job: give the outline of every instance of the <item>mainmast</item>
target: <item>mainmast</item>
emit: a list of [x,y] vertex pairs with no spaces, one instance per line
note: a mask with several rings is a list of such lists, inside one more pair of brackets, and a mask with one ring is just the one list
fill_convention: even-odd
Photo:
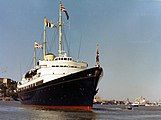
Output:
[[61,5],[62,5],[60,0],[59,9],[59,21],[58,19],[59,23],[58,24],[59,28],[58,26],[59,30],[59,44],[58,51],[59,57],[62,56],[62,16]]
[[44,33],[43,38],[44,36],[43,41],[43,59],[45,59],[46,53],[46,23],[45,25],[46,21],[46,16],[44,19],[44,30],[43,35]]

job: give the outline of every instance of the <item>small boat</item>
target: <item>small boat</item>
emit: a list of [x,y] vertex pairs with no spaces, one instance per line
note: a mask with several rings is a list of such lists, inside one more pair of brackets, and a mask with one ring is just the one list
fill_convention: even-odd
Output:
[[125,109],[131,110],[134,108],[130,105],[129,105],[125,107],[127,108]]

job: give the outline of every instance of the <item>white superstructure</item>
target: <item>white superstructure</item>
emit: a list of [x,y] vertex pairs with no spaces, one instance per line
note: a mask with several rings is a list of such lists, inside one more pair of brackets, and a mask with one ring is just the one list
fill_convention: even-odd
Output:
[[36,83],[42,82],[43,83],[50,82],[48,81],[54,80],[61,77],[78,72],[83,70],[87,68],[87,63],[83,62],[74,61],[71,57],[63,56],[65,57],[55,57],[52,61],[51,55],[50,53],[50,55],[46,55],[46,60],[39,60],[37,64],[39,64],[33,69],[32,69],[24,75],[21,82],[19,82],[18,88],[22,88],[36,86]]

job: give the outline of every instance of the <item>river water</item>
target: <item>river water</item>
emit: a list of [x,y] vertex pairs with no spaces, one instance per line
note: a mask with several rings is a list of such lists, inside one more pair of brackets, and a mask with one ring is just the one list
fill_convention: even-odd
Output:
[[123,106],[119,106],[99,105],[94,105],[94,107],[92,111],[90,112],[81,111],[77,111],[57,110],[45,110],[38,108],[21,105],[21,103],[20,102],[6,101],[0,101],[0,120],[161,120],[161,107],[139,107],[135,108],[132,110],[128,110]]

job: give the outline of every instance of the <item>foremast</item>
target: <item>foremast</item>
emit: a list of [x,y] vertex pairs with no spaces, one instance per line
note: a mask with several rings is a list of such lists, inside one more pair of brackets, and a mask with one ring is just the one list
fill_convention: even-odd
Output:
[[34,47],[33,45],[34,49],[34,68],[36,65],[36,60],[37,62],[36,57],[36,52],[35,41],[34,43]]

